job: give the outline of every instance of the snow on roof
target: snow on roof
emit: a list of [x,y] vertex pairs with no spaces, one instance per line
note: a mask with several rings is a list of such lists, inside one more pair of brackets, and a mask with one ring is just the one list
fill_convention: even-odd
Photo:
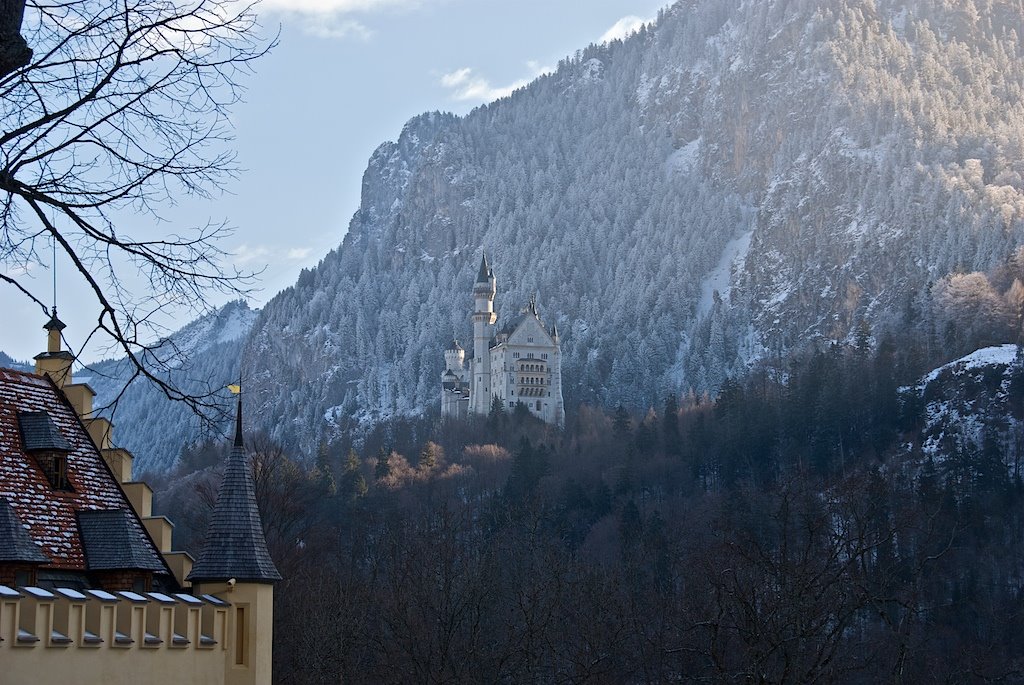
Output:
[[[117,510],[133,511],[130,504],[74,410],[60,391],[47,377],[8,369],[0,369],[0,496],[6,499],[31,536],[51,561],[47,568],[82,572],[87,568],[76,518],[76,511],[93,510]],[[45,412],[68,445],[67,473],[73,492],[54,491],[35,458],[25,451],[20,435],[18,415],[25,412]],[[131,515],[129,523],[159,559],[158,552],[135,515]],[[164,573],[171,574],[161,559]]]
[[54,592],[72,600],[80,601],[84,601],[88,599],[86,595],[76,590],[69,588],[55,588]]

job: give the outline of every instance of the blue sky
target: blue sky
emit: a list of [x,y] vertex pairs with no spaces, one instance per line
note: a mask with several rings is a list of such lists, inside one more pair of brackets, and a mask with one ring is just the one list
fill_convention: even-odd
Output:
[[[312,266],[341,241],[358,203],[362,173],[373,150],[385,140],[394,140],[407,120],[423,111],[444,110],[462,114],[525,83],[587,44],[623,34],[640,22],[653,19],[664,0],[314,0],[262,0],[260,14],[265,33],[281,32],[278,47],[255,66],[256,74],[249,80],[246,101],[235,108],[236,146],[244,172],[227,186],[227,193],[214,201],[184,202],[163,214],[186,225],[204,224],[208,219],[227,220],[237,231],[223,244],[242,268],[263,269],[262,289],[250,303],[257,307],[296,279],[300,268]],[[0,349],[19,359],[27,359],[43,348],[38,310],[3,292],[3,308],[18,321],[28,323],[0,331]],[[58,305],[72,343],[85,335],[95,317],[87,300],[77,301],[74,282],[59,288]],[[167,323],[170,327],[187,323],[188,317]],[[99,351],[89,351],[86,358],[101,356]]]

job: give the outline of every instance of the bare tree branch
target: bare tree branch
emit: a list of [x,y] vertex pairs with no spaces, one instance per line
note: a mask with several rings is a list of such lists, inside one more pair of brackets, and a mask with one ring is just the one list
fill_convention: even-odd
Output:
[[[209,198],[238,173],[228,113],[243,95],[242,79],[251,73],[250,65],[275,43],[260,38],[252,3],[236,0],[0,0],[0,272],[0,282],[39,304],[45,299],[26,275],[32,264],[48,265],[37,255],[37,240],[52,241],[86,282],[97,306],[97,324],[90,337],[103,336],[122,351],[138,376],[156,384],[169,398],[184,401],[200,414],[217,406],[211,395],[185,392],[166,379],[173,362],[173,346],[161,341],[157,314],[182,306],[201,313],[211,293],[245,296],[257,275],[230,268],[220,242],[232,232],[225,224],[209,223],[191,229],[161,230],[159,210],[189,196]],[[14,37],[25,46],[18,60],[10,59]]]

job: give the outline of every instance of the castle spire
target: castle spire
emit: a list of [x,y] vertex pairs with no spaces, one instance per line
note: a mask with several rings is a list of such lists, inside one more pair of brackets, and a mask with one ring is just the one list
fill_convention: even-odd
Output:
[[476,281],[476,283],[486,283],[491,275],[491,271],[488,265],[485,252],[484,252]]
[[272,583],[282,579],[271,559],[263,532],[260,514],[256,501],[254,481],[245,453],[242,439],[241,398],[239,394],[236,412],[234,443],[227,460],[224,474],[202,551],[187,579],[194,583],[225,581],[232,579],[238,582]]
[[236,422],[235,436],[234,439],[233,448],[238,449],[244,449],[242,433],[242,399],[240,391],[237,397]]

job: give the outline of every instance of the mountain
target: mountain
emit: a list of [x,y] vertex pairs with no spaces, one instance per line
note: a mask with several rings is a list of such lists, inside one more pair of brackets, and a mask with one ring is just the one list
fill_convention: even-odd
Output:
[[[97,393],[94,406],[115,424],[115,444],[132,452],[135,457],[133,467],[136,475],[148,472],[164,472],[173,466],[182,448],[198,439],[208,430],[217,430],[218,426],[204,426],[184,403],[169,401],[156,385],[143,379],[131,381],[134,369],[123,359],[98,362],[76,373],[76,382],[88,383]],[[167,338],[153,352],[153,356],[169,359],[168,369],[155,373],[184,391],[199,395],[221,391],[229,384],[238,382],[243,343],[258,314],[243,301],[234,301],[197,319]],[[229,410],[227,392],[219,395]],[[222,428],[227,431],[231,420],[225,420]]]
[[955,466],[959,463],[971,464],[975,470],[989,457],[1008,461],[999,468],[1015,479],[1021,477],[1019,459],[1023,451],[1020,442],[1020,428],[1024,410],[1020,403],[1024,382],[1024,360],[1017,345],[1007,344],[981,349],[931,372],[915,387],[904,391],[904,396],[911,391],[922,406],[922,450],[927,457],[948,467]]
[[34,369],[34,365],[27,362],[17,361],[5,353],[0,350],[0,367],[4,368],[8,368],[26,371],[31,371]]
[[809,343],[849,339],[858,326],[920,332],[953,357],[979,337],[1008,340],[1024,291],[1013,286],[1024,260],[1014,256],[1024,232],[1024,97],[1020,36],[1024,34],[1024,9],[1015,0],[966,0],[956,3],[904,0],[684,0],[661,12],[656,22],[626,40],[589,46],[525,88],[461,117],[435,112],[416,117],[372,155],[363,178],[362,200],[341,245],[263,308],[245,345],[259,416],[278,439],[313,450],[319,441],[386,416],[417,413],[437,404],[443,344],[452,337],[469,339],[470,287],[483,250],[491,260],[498,280],[499,327],[536,292],[544,318],[562,331],[566,407],[582,401],[645,407],[686,389],[711,393],[757,358],[779,356]]

